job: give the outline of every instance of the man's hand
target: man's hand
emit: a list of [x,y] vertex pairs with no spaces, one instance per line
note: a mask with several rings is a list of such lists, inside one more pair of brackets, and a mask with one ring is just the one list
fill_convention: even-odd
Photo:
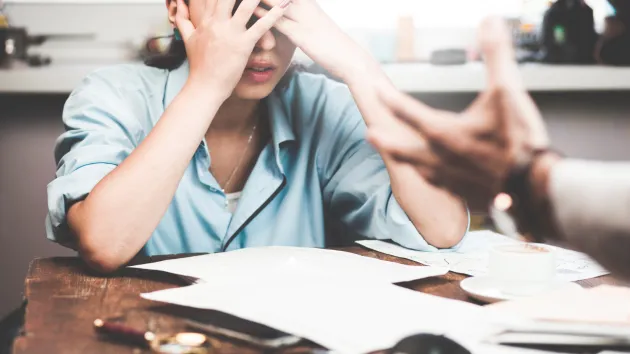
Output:
[[433,109],[404,94],[394,90],[380,93],[383,99],[400,120],[404,121],[415,136],[393,136],[381,130],[370,129],[369,140],[382,152],[398,160],[414,164],[417,172],[434,185],[444,188],[464,198],[473,210],[487,211],[494,197],[503,190],[506,178],[512,169],[529,162],[535,150],[548,147],[548,137],[541,115],[523,85],[514,56],[513,46],[505,23],[498,19],[488,19],[482,25],[480,31],[480,42],[486,63],[488,75],[488,86],[468,109],[458,114]]

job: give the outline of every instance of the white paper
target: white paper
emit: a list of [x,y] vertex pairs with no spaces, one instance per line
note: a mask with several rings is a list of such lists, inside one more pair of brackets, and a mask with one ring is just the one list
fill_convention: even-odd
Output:
[[[475,276],[482,276],[487,274],[488,255],[491,247],[498,244],[520,242],[490,231],[475,231],[469,233],[465,238],[459,248],[455,251],[426,252],[411,250],[398,245],[382,241],[370,240],[357,242],[365,247],[387,254],[407,259],[427,265],[439,267],[447,267],[453,272]],[[569,281],[577,281],[596,277],[608,274],[606,270],[588,256],[582,253],[553,246],[548,246],[556,249],[558,262],[557,269],[557,277],[562,280]]]
[[305,281],[289,283],[278,281],[252,290],[251,284],[244,283],[227,288],[221,284],[208,283],[182,288],[166,290],[142,295],[146,299],[199,308],[218,310],[312,340],[332,350],[344,353],[363,353],[391,347],[403,337],[420,332],[443,334],[479,324],[484,315],[481,307],[463,302],[436,297],[391,285],[349,284],[339,281],[327,287]]
[[146,299],[195,308],[218,310],[314,341],[335,352],[354,354],[390,348],[404,337],[419,333],[444,334],[460,342],[475,354],[506,353],[523,353],[522,349],[511,349],[483,343],[483,339],[496,332],[503,315],[489,312],[479,305],[428,295],[391,284],[447,273],[445,268],[402,265],[338,251],[289,247],[263,247],[166,261],[133,267],[135,268],[159,270],[204,280],[204,282],[190,286],[142,294]]
[[133,268],[158,270],[204,280],[199,284],[141,295],[147,299],[196,308],[218,310],[312,340],[330,349],[344,353],[361,353],[390,347],[403,337],[419,332],[441,332],[473,322],[472,317],[479,318],[480,307],[462,302],[434,297],[396,286],[392,283],[446,274],[447,268],[402,265],[339,251],[291,247],[262,247],[165,261],[137,266]]
[[445,335],[455,340],[474,354],[487,354],[548,353],[526,349],[505,347],[485,342],[485,338],[502,330],[502,324],[507,321],[502,314],[488,313],[484,307],[460,301],[434,296],[388,284],[352,284],[334,279],[325,286],[300,280],[290,283],[278,281],[258,286],[254,292],[251,285],[246,283],[234,283],[227,287],[223,284],[205,283],[182,288],[164,290],[141,295],[146,299],[195,308],[217,310],[272,327],[313,341],[337,353],[357,354],[390,348],[406,336],[421,333],[429,333]]
[[320,282],[325,282],[331,279],[342,279],[349,282],[392,283],[408,281],[446,274],[449,269],[442,267],[427,267],[398,264],[340,251],[312,248],[273,246],[271,247],[249,248],[234,251],[170,260],[135,266],[133,268],[164,271],[182,276],[196,278],[208,282],[235,282],[240,283],[265,282],[271,279],[286,279],[303,278],[316,279]]

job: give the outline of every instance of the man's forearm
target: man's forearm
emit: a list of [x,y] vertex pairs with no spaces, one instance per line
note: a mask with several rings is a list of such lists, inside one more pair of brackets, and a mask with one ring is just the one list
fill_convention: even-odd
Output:
[[548,200],[551,206],[551,213],[541,216],[544,223],[550,227],[545,237],[550,241],[559,241],[588,254],[616,275],[630,280],[630,196],[630,164],[580,161],[579,160],[538,160],[532,174],[532,187],[538,201],[542,198]]

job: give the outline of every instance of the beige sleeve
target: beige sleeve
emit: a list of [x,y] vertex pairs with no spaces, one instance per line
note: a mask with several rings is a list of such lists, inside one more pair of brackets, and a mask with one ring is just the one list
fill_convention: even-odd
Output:
[[623,278],[630,279],[630,163],[594,162],[566,159],[554,166],[551,173],[549,191],[556,220],[563,235],[561,235],[568,244],[590,255],[613,273]]

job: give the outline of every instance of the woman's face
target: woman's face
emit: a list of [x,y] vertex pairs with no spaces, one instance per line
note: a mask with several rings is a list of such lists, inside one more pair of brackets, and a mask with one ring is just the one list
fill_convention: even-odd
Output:
[[[274,29],[268,32],[257,42],[255,47],[249,58],[248,64],[239,82],[233,91],[232,95],[242,99],[257,100],[267,97],[273,90],[284,75],[290,64],[296,48],[294,44],[285,36]],[[189,5],[189,11],[192,23],[195,26],[200,23],[205,10],[206,6],[215,6],[217,0],[190,0]],[[171,1],[169,6],[171,7],[171,18],[175,12],[172,8],[177,1]]]

